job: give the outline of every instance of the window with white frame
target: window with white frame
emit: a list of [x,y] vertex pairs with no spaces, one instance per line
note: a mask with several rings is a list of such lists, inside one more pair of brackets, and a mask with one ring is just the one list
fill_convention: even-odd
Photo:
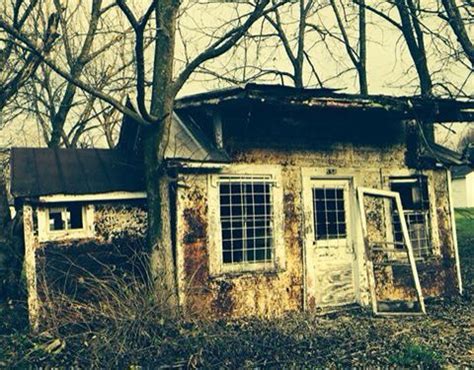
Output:
[[38,221],[39,237],[40,241],[59,240],[63,239],[93,237],[93,207],[84,205],[80,203],[71,202],[66,204],[49,204],[38,209]]
[[228,174],[210,175],[209,202],[210,227],[209,232],[210,274],[217,274],[231,272],[237,273],[264,270],[271,270],[275,271],[285,268],[285,253],[283,239],[283,195],[281,185],[281,170],[279,166],[256,165],[235,165],[228,169]]
[[[423,258],[432,254],[432,248],[430,228],[429,200],[428,193],[428,185],[426,176],[414,176],[410,177],[395,177],[390,179],[390,184],[391,190],[399,193],[404,211],[404,215],[407,225],[408,231],[414,254],[416,258]],[[398,243],[403,243],[403,237],[399,215],[394,211],[392,214],[392,221],[394,241]]]
[[83,221],[83,210],[81,205],[70,205],[70,206],[50,208],[48,210],[48,219],[49,231],[74,230],[83,229],[84,222]]
[[222,252],[222,262],[226,264],[271,262],[273,258],[273,213],[272,186],[271,179],[256,177],[222,177],[219,181],[220,217]]

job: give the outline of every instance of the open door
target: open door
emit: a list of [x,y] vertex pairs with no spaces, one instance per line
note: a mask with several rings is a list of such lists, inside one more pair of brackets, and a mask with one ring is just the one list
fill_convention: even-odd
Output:
[[[366,250],[369,281],[373,310],[375,314],[388,315],[426,313],[411,241],[409,235],[407,226],[399,193],[389,191],[359,187],[357,191],[359,208]],[[402,238],[394,238],[394,228],[401,229]],[[396,218],[397,224],[393,224]]]

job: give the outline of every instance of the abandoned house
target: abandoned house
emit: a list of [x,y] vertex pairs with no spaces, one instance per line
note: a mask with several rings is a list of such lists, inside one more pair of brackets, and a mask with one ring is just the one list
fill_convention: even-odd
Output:
[[[169,170],[177,180],[171,185],[173,242],[180,306],[188,312],[209,317],[256,315],[271,317],[292,310],[328,311],[342,306],[369,306],[377,313],[425,312],[424,297],[459,294],[462,290],[450,185],[450,166],[463,164],[461,156],[432,142],[420,129],[420,118],[431,122],[472,121],[473,103],[439,99],[427,101],[417,98],[364,97],[340,93],[327,89],[297,89],[279,86],[249,84],[245,86],[184,97],[175,103],[175,114],[166,156]],[[65,289],[71,294],[85,293],[83,270],[98,268],[98,262],[119,265],[127,253],[115,254],[112,245],[126,244],[128,248],[139,247],[146,232],[146,197],[140,153],[141,143],[140,126],[125,117],[116,149],[79,149],[13,148],[11,156],[11,189],[18,215],[23,220],[26,274],[28,284],[30,316],[36,320],[46,302],[46,289]],[[58,270],[72,272],[65,280],[58,277]]]

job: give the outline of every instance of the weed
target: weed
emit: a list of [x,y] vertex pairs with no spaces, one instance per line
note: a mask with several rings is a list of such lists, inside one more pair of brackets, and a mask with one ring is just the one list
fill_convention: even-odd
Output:
[[390,364],[406,367],[411,367],[420,365],[429,368],[440,368],[444,360],[441,354],[437,352],[428,346],[411,342],[407,342],[402,348],[400,352],[389,357]]

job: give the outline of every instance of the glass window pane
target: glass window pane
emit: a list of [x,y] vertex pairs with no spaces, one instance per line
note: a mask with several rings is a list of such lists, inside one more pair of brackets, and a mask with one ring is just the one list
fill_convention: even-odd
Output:
[[313,206],[315,237],[317,240],[342,239],[347,237],[346,219],[345,218],[344,189],[340,188],[313,188]]
[[272,232],[271,228],[273,216],[271,200],[271,184],[263,182],[249,181],[244,178],[240,181],[220,182],[220,199],[223,257],[223,263],[248,263],[271,260],[272,256]]

